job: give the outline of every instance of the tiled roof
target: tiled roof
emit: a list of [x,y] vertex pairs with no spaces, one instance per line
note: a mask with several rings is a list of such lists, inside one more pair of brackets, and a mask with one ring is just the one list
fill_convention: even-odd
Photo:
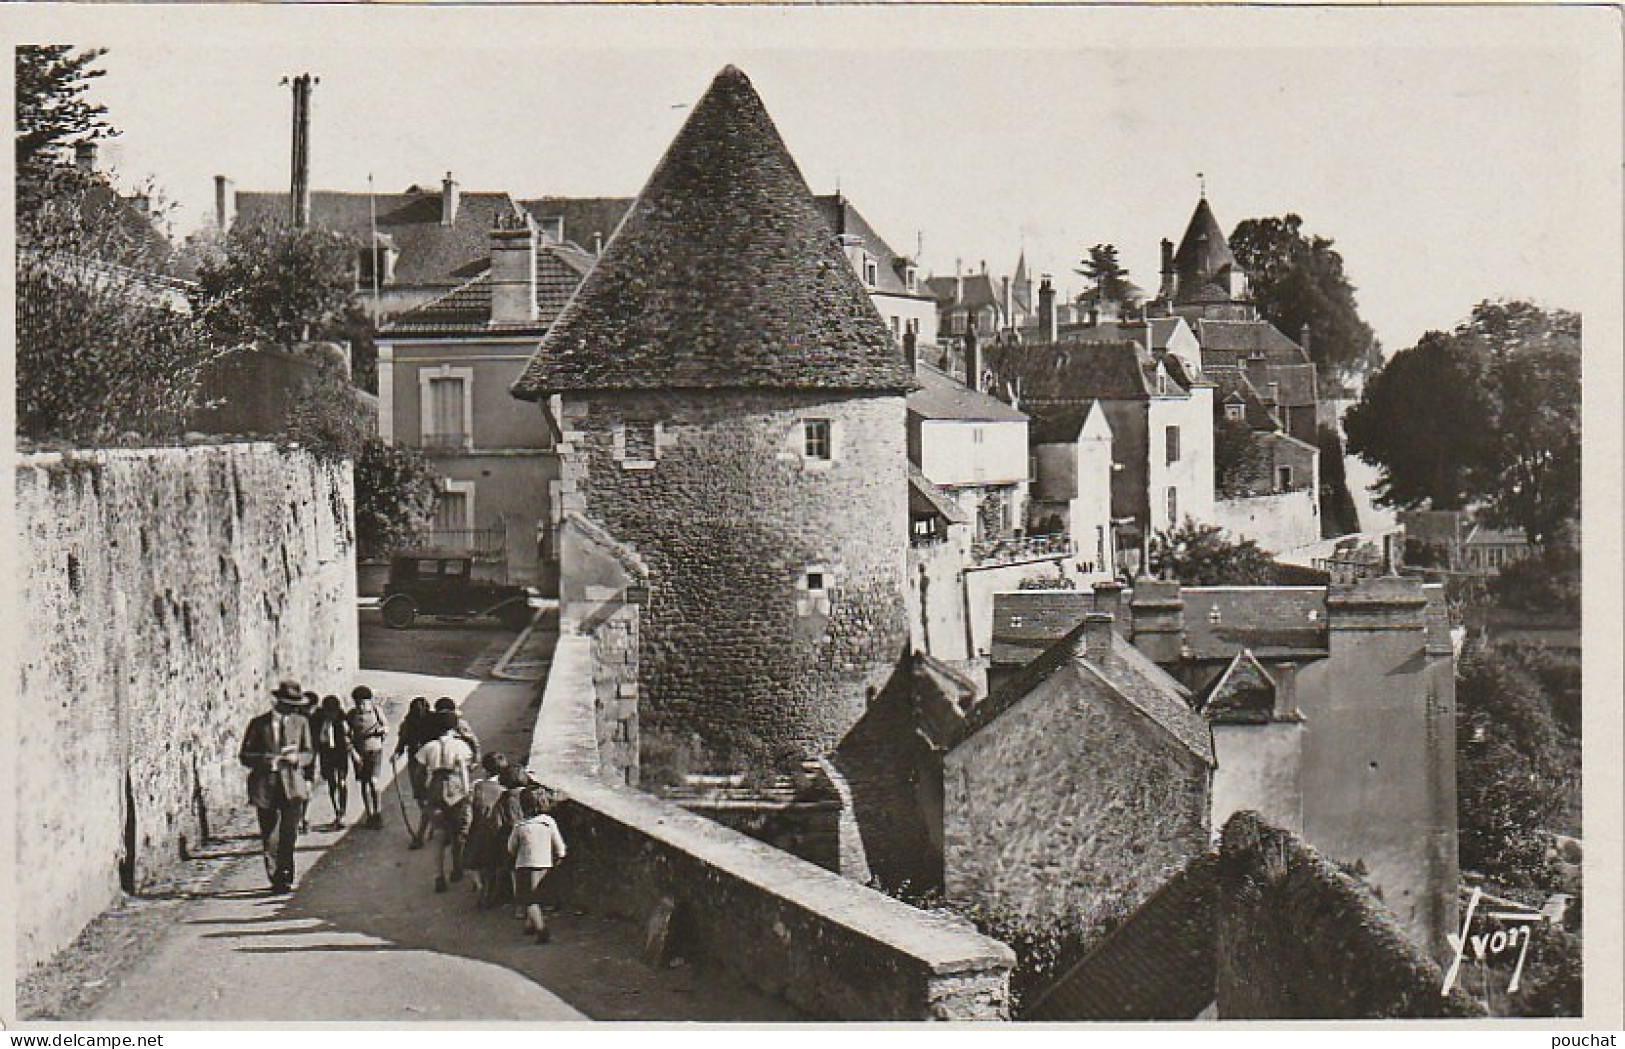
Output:
[[562,240],[571,242],[589,251],[594,248],[595,234],[607,244],[636,199],[625,197],[544,197],[519,202],[520,206],[531,214],[542,231],[550,236],[555,227],[561,226]]
[[1054,344],[989,345],[986,359],[1000,389],[1016,390],[1018,402],[1031,419],[1029,435],[1032,443],[1068,443],[1076,439],[1093,401],[1150,400],[1156,364],[1142,346],[1134,343],[1083,343],[1063,342]]
[[381,334],[403,334],[426,335],[483,333],[495,330],[510,333],[544,333],[557,317],[593,264],[593,256],[572,246],[546,244],[538,246],[536,253],[536,292],[537,316],[536,321],[516,324],[492,325],[490,318],[491,293],[489,271],[442,296],[400,315],[381,329]]
[[[939,308],[944,309],[960,308],[973,309],[992,305],[1002,311],[1003,306],[1000,289],[996,286],[992,276],[984,273],[974,273],[957,278],[953,276],[933,276],[926,281],[929,292],[937,301]],[[959,301],[955,301],[957,286],[963,281],[963,291]]]
[[1056,674],[1071,672],[1085,689],[1096,682],[1142,713],[1203,760],[1211,764],[1214,760],[1210,730],[1204,720],[1189,707],[1189,692],[1117,634],[1113,634],[1111,653],[1099,666],[1085,656],[1087,622],[1080,623],[969,712],[964,731],[966,738],[995,721],[999,716]]
[[1199,200],[1174,257],[1175,266],[1183,283],[1188,273],[1209,277],[1225,267],[1238,265],[1231,251],[1226,237],[1205,197]]
[[1281,332],[1267,320],[1230,320],[1198,318],[1193,325],[1202,352],[1204,369],[1213,365],[1235,365],[1237,357],[1261,354],[1273,364],[1311,364],[1310,358],[1299,344]]
[[1093,594],[1085,591],[1029,591],[995,593],[990,658],[994,666],[1025,666],[1084,621],[1084,616],[1094,609]]
[[[489,255],[489,234],[499,215],[509,217],[518,214],[517,205],[507,193],[461,192],[453,225],[441,225],[441,189],[425,190],[414,187],[406,193],[382,194],[318,191],[312,193],[312,224],[349,234],[364,246],[371,227],[371,209],[376,206],[378,232],[387,235],[399,253],[394,266],[394,283],[402,285],[457,285],[486,269]],[[241,191],[236,194],[237,223],[287,222],[289,208],[288,193]]]
[[1185,1020],[1195,1018],[1215,999],[1217,980],[1217,859],[1211,852],[1196,857],[1159,887],[1095,949],[1031,997],[1023,1018],[1038,1021]]
[[1027,422],[1029,416],[995,397],[975,390],[926,363],[920,362],[915,373],[920,388],[909,394],[907,401],[908,411],[924,419],[993,422]]
[[1166,349],[1173,336],[1184,322],[1183,318],[1177,317],[1166,317],[1150,318],[1146,323],[1150,329],[1151,335],[1150,343],[1153,350]]
[[1328,653],[1326,590],[1320,587],[1218,587],[1182,589],[1186,652],[1195,660],[1231,659],[1243,648],[1249,649],[1261,659],[1322,657]]
[[748,77],[731,65],[720,73],[694,109],[589,276],[550,330],[512,392],[532,400],[556,391],[753,388],[906,391],[915,385],[898,347],[835,241]]
[[952,667],[924,653],[915,653],[913,658],[914,696],[913,716],[916,731],[934,751],[950,749],[960,736],[964,721],[963,710],[973,702],[976,694],[976,685]]
[[1218,368],[1204,374],[1217,388],[1216,393],[1221,404],[1240,403],[1244,405],[1246,421],[1254,431],[1273,432],[1280,429],[1280,424],[1244,372],[1235,368]]
[[956,501],[950,498],[924,475],[915,464],[910,463],[908,467],[910,486],[910,514],[937,514],[953,524],[970,524],[970,518],[959,506]]

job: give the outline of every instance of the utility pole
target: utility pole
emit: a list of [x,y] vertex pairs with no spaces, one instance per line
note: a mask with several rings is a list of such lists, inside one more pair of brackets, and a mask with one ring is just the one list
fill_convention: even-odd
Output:
[[304,228],[310,224],[311,213],[310,166],[309,144],[311,116],[311,96],[314,85],[320,82],[318,77],[305,73],[290,78],[285,76],[281,83],[292,87],[293,100],[291,173],[290,186],[290,217],[293,227]]

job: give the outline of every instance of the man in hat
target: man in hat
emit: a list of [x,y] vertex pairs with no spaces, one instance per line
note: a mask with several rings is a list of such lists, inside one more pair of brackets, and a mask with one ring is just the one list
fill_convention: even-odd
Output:
[[308,704],[297,681],[283,680],[272,693],[273,708],[251,720],[245,730],[238,760],[248,769],[248,792],[257,812],[265,864],[273,893],[291,892],[294,884],[297,838],[312,789],[304,773],[314,762],[314,749],[308,718]]

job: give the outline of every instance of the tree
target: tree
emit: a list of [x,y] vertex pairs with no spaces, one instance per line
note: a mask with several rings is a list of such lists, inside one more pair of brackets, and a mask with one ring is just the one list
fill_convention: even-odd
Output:
[[1471,502],[1481,502],[1484,521],[1522,528],[1532,543],[1544,547],[1560,539],[1580,510],[1580,317],[1562,310],[1543,310],[1526,302],[1482,303],[1451,333],[1429,332],[1414,347],[1394,356],[1373,378],[1345,421],[1350,450],[1383,470],[1378,495],[1391,506],[1459,509]]
[[225,344],[268,343],[289,349],[345,331],[355,282],[353,266],[357,248],[352,239],[336,231],[274,223],[238,225],[232,229],[217,253],[207,253],[198,263],[194,305]]
[[1386,505],[1408,508],[1461,509],[1479,490],[1480,479],[1494,462],[1497,441],[1490,422],[1494,417],[1494,400],[1483,355],[1449,335],[1430,331],[1413,347],[1394,355],[1366,385],[1361,399],[1345,415],[1348,450],[1380,469],[1377,497]]
[[77,51],[70,45],[54,44],[50,45],[21,45],[16,48],[16,166],[19,182],[26,182],[43,167],[64,166],[73,159],[67,148],[72,144],[103,139],[119,134],[106,120],[106,107],[87,98],[92,82],[106,73],[93,67],[107,49],[92,49]]
[[356,457],[354,470],[357,553],[361,558],[376,558],[417,542],[426,532],[432,520],[440,485],[438,476],[425,458],[414,449],[370,436],[362,445]]
[[1492,650],[1470,652],[1457,669],[1457,759],[1459,848],[1461,864],[1511,886],[1552,887],[1554,874],[1547,857],[1547,832],[1562,818],[1571,778],[1578,773],[1572,748],[1566,747],[1563,733],[1539,684],[1522,666]]
[[1301,218],[1294,213],[1281,217],[1250,219],[1240,222],[1229,238],[1230,249],[1248,275],[1253,298],[1262,316],[1291,337],[1298,338],[1307,324],[1311,359],[1332,375],[1354,375],[1364,372],[1376,349],[1372,330],[1359,315],[1354,288],[1345,274],[1343,261],[1330,238],[1304,234]]
[[1110,244],[1098,244],[1091,247],[1075,272],[1092,282],[1092,289],[1079,298],[1097,305],[1112,303],[1124,308],[1138,304],[1137,288],[1128,280],[1129,272],[1119,261],[1117,248]]
[[1274,582],[1275,561],[1251,540],[1233,540],[1218,526],[1201,524],[1188,517],[1176,528],[1159,532],[1152,538],[1147,565],[1152,575],[1165,579],[1175,579],[1187,585],[1201,586],[1222,585],[1266,585]]

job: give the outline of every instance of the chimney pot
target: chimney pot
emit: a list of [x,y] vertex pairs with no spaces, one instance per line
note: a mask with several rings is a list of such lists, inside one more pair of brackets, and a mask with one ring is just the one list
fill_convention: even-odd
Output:
[[538,316],[536,302],[536,264],[537,230],[528,215],[510,227],[499,224],[490,234],[491,323],[496,324],[518,324],[534,322]]
[[223,175],[215,175],[215,216],[217,228],[222,232],[228,232],[235,218],[235,190],[233,180]]
[[442,185],[442,205],[441,224],[448,227],[455,224],[460,202],[460,188],[449,170],[445,175]]
[[1058,320],[1055,301],[1055,292],[1050,274],[1044,274],[1041,278],[1038,295],[1039,340],[1052,345],[1058,341]]
[[79,171],[85,174],[94,174],[97,168],[98,150],[97,144],[91,140],[86,140],[76,143],[74,148],[75,164]]

